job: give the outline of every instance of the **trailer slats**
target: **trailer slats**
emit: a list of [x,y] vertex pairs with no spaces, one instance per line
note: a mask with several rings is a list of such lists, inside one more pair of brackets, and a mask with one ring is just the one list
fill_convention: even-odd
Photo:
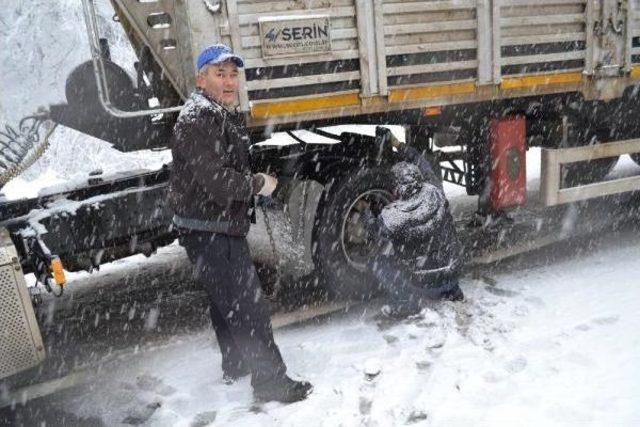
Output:
[[423,73],[431,73],[467,69],[472,69],[477,67],[477,63],[476,59],[471,61],[446,62],[430,64],[424,64],[409,66],[401,66],[390,68],[388,72],[388,76],[409,75]]
[[392,36],[406,34],[426,33],[447,31],[474,30],[477,26],[476,20],[455,20],[457,21],[434,22],[415,24],[385,25],[384,30],[385,36]]
[[556,24],[562,24],[585,23],[585,16],[582,14],[569,14],[567,15],[559,15],[529,16],[515,17],[503,18],[501,21],[503,28],[529,26],[535,26],[539,25],[546,26]]
[[530,0],[501,0],[500,5],[504,7],[507,6],[538,6],[561,5],[583,3],[575,0],[538,0],[534,1]]
[[[380,93],[384,95],[398,87],[402,87],[408,84],[437,84],[441,82],[467,80],[476,76],[478,66],[477,55],[478,43],[477,32],[478,24],[476,14],[478,1],[417,1],[409,2],[383,1],[377,16],[382,25],[384,46],[378,48],[378,58],[379,78],[381,82]],[[431,93],[431,91],[419,91],[411,96],[418,96]],[[394,60],[400,55],[400,60]]]
[[[378,75],[371,75],[367,68],[361,90],[367,85],[383,95],[395,87],[403,87],[409,84],[433,84],[477,79],[482,59],[479,54],[478,11],[487,4],[486,0],[440,1],[402,1],[376,0],[372,2],[374,26],[372,30],[378,42],[361,51],[358,41],[367,40],[360,35],[365,20],[354,18],[355,11],[364,10],[365,5],[356,1],[341,0],[322,3],[323,8],[313,9],[313,2],[276,1],[270,9],[267,2],[238,1],[240,32],[248,69],[261,69],[261,78],[253,77],[247,82],[249,90],[261,99],[268,95],[273,100],[286,95],[289,89],[291,96],[299,95],[302,87],[322,84],[324,92],[327,84],[345,82],[352,84],[364,78],[362,69],[337,72],[271,78],[270,68],[291,64],[307,64],[313,68],[318,62],[362,59],[363,52],[374,60]],[[582,66],[586,57],[585,0],[506,0],[496,3],[498,30],[494,34],[499,38],[494,42],[494,80],[499,82],[503,73],[512,77],[540,74],[546,70],[573,71]],[[305,14],[330,14],[332,22],[332,53],[278,58],[262,58],[258,19],[266,14],[272,17]],[[371,85],[368,79],[377,78],[379,85]],[[335,86],[340,91],[344,86]]]
[[586,34],[583,32],[572,32],[570,33],[559,33],[539,35],[515,36],[504,36],[501,38],[502,46],[519,45],[537,43],[552,43],[572,41],[582,41],[586,39]]
[[[304,12],[304,8],[300,10],[281,11],[264,13],[249,13],[245,14],[241,12],[239,22],[241,26],[256,23],[259,18],[270,17],[274,17],[296,15],[296,14],[300,15],[303,13],[296,13],[299,12]],[[328,14],[332,17],[351,17],[355,16],[355,9],[352,5],[347,7],[324,8],[315,9],[312,14]]]
[[573,52],[564,52],[551,54],[535,55],[512,56],[503,58],[502,63],[504,65],[512,65],[533,64],[549,62],[566,61],[581,59],[585,58],[585,51],[575,51]]
[[500,2],[499,19],[500,24],[498,49],[494,49],[494,68],[498,63],[500,68],[494,70],[495,76],[509,76],[509,78],[552,72],[567,72],[583,68],[587,57],[586,44],[587,35],[585,26],[587,18],[585,0],[509,0]]
[[320,74],[308,76],[294,77],[278,79],[255,80],[247,82],[249,90],[270,89],[280,87],[280,88],[307,85],[329,83],[343,81],[349,81],[358,80],[360,76],[359,71],[353,71],[351,72],[324,74]]
[[[310,10],[301,6],[301,2],[293,0],[281,1],[257,1],[253,0],[245,1],[240,0],[236,2],[241,10],[250,9],[251,13],[265,15],[270,15],[276,12],[281,12],[300,11],[304,12]],[[342,7],[349,7],[353,5],[353,0],[331,0],[331,7],[335,8]],[[311,9],[312,12],[321,7],[324,3],[311,1],[312,2],[308,2],[309,6],[315,6],[317,8]]]
[[475,8],[477,2],[474,0],[461,0],[459,1],[431,1],[427,2],[421,1],[409,2],[387,3],[383,4],[382,8],[383,14],[403,14],[421,12],[435,12]]
[[473,40],[466,40],[464,41],[441,42],[433,43],[427,43],[412,45],[400,45],[386,46],[385,51],[386,55],[390,55],[409,54],[430,52],[462,50],[467,49],[477,49],[477,41]]
[[[569,90],[586,90],[589,76],[596,77],[608,60],[602,58],[600,36],[593,32],[601,12],[601,0],[244,0],[225,0],[219,13],[210,13],[201,0],[160,0],[154,3],[141,3],[137,0],[113,0],[136,16],[134,28],[143,40],[159,41],[165,33],[175,35],[176,49],[163,52],[153,49],[172,80],[184,80],[194,58],[202,47],[213,42],[229,43],[244,57],[246,66],[242,74],[248,90],[241,95],[242,106],[247,112],[253,105],[273,103],[263,111],[290,111],[285,108],[273,107],[279,102],[290,106],[290,100],[342,98],[341,94],[349,93],[348,106],[352,107],[354,91],[360,94],[359,105],[382,106],[382,110],[401,99],[415,99],[466,95],[471,99],[493,87],[498,90],[494,96],[506,96],[503,91],[532,89],[537,93],[546,86],[556,93],[562,84]],[[262,52],[260,20],[280,17],[297,18],[309,16],[329,16],[330,23],[331,50],[326,52],[307,52],[286,56],[283,52],[270,57]],[[612,66],[619,65],[624,79],[640,79],[640,0],[629,0],[621,10],[629,12],[625,24],[626,37],[622,63],[617,57]],[[144,27],[150,13],[167,13],[160,24],[154,17],[155,26]],[[175,15],[183,2],[188,8],[189,28],[185,27],[186,18]],[[319,109],[327,108],[326,102],[318,102]],[[315,102],[310,102],[303,110],[308,111]],[[191,42],[191,53],[184,50]],[[442,88],[455,87],[454,93]],[[619,78],[613,69],[611,77]]]
[[[245,58],[245,67],[250,68],[268,67],[289,65],[292,61],[290,57],[262,59],[261,57],[253,58]],[[314,57],[314,61],[326,61],[341,60],[356,59],[359,57],[359,53],[357,49],[348,49],[344,50],[339,50],[324,54],[319,54]]]

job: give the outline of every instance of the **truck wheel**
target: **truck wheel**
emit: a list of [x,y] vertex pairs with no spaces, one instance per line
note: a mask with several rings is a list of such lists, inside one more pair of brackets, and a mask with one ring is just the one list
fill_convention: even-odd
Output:
[[[564,165],[562,169],[562,181],[564,187],[570,187],[588,184],[602,180],[613,168],[618,161],[618,157],[612,157],[593,160],[589,161],[577,162]],[[587,130],[582,137],[583,132],[577,132],[577,137],[570,138],[565,147],[574,147],[586,145],[593,145],[605,143],[608,132],[601,130]]]
[[637,164],[640,165],[640,153],[632,153],[634,154],[630,154],[631,159]]
[[379,289],[373,278],[366,271],[366,263],[379,249],[377,242],[368,239],[364,226],[360,219],[360,214],[356,207],[358,200],[377,203],[381,207],[392,201],[392,181],[390,171],[381,167],[362,170],[354,174],[341,177],[328,185],[321,200],[314,228],[313,253],[315,265],[324,280],[326,289],[331,296],[343,298],[366,299],[376,294]]

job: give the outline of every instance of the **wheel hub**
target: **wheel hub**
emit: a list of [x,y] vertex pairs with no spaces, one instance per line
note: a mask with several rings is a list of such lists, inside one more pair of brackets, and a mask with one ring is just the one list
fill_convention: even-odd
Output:
[[379,247],[378,242],[374,239],[369,238],[362,218],[361,207],[363,202],[369,205],[375,204],[381,208],[391,202],[394,198],[388,191],[380,189],[373,189],[360,194],[352,202],[347,210],[342,222],[340,241],[342,251],[345,258],[350,265],[359,270],[364,270],[366,263],[377,251]]

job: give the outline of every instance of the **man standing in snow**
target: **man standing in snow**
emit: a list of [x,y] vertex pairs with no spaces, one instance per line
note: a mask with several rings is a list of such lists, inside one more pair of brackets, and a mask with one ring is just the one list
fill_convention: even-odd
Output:
[[430,164],[417,150],[402,143],[389,134],[391,142],[401,160],[391,168],[397,200],[387,205],[375,216],[369,208],[363,211],[363,218],[370,235],[388,242],[387,249],[369,262],[369,269],[392,300],[391,312],[396,315],[412,314],[420,310],[423,302],[436,299],[463,300],[463,294],[458,284],[461,265],[461,247],[442,185]]
[[235,111],[239,89],[238,68],[244,65],[243,59],[233,53],[229,47],[219,44],[203,49],[197,60],[196,89],[185,103],[175,126],[172,148],[173,162],[169,199],[174,212],[174,223],[181,232],[180,243],[186,250],[193,267],[196,279],[205,289],[209,297],[211,319],[222,355],[223,378],[230,382],[250,373],[254,394],[258,399],[291,402],[303,399],[309,394],[312,388],[308,382],[291,380],[286,374],[286,367],[274,339],[269,314],[262,295],[261,286],[251,259],[246,239],[253,213],[253,198],[255,194],[270,195],[276,185],[276,179],[264,174],[251,174],[249,162],[249,136]]

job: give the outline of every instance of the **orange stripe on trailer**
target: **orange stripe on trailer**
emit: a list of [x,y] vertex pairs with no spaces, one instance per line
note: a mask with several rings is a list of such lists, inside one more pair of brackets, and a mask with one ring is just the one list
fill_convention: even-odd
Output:
[[391,103],[396,103],[411,100],[442,97],[456,95],[471,93],[476,92],[476,86],[475,82],[466,82],[462,83],[441,85],[435,85],[411,88],[399,89],[393,89],[389,91],[388,100]]
[[569,73],[559,73],[539,75],[504,78],[501,83],[501,89],[516,89],[557,84],[581,83],[583,79],[582,73],[578,72],[573,72]]
[[359,105],[360,98],[358,93],[351,93],[347,94],[343,94],[286,101],[257,103],[252,106],[251,111],[252,117],[257,118],[266,118],[312,111],[336,108]]

